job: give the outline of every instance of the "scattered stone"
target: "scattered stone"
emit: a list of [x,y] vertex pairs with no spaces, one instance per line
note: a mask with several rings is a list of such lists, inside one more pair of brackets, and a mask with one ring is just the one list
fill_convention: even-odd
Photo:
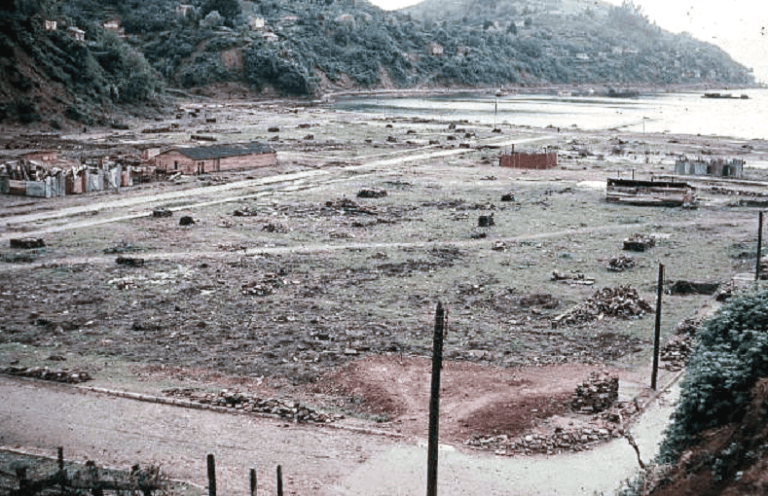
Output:
[[503,202],[516,202],[514,194],[510,193],[507,193],[502,195],[501,200]]
[[315,137],[314,134],[308,134],[303,137],[304,140],[314,140]]
[[288,229],[284,226],[280,224],[276,223],[267,223],[262,227],[262,231],[273,233],[287,233]]
[[40,379],[49,381],[65,383],[80,383],[88,381],[92,379],[90,375],[86,372],[78,370],[50,369],[47,367],[7,367],[1,370],[3,374]]
[[701,319],[693,318],[687,318],[677,324],[674,331],[676,335],[687,335],[693,337],[697,334],[700,327],[702,323]]
[[170,217],[174,214],[173,213],[172,211],[166,208],[155,208],[152,213],[152,217],[157,218],[161,218]]
[[494,133],[502,133],[502,129],[498,128],[494,128],[492,131]]
[[258,212],[254,210],[253,210],[248,206],[244,206],[238,209],[237,209],[233,212],[233,216],[242,217],[246,217],[257,216]]
[[281,278],[278,274],[272,273],[266,273],[260,281],[254,281],[241,285],[241,293],[247,295],[264,297],[273,294],[274,290],[288,285],[288,281]]
[[307,123],[302,123],[297,126],[297,127],[301,129],[311,128],[311,124]]
[[430,139],[429,141],[429,145],[439,145],[440,143],[440,141],[436,139]]
[[32,249],[45,247],[44,239],[38,238],[28,237],[26,238],[19,238],[10,240],[10,247],[20,249]]
[[[606,373],[591,372],[587,381],[577,385],[571,404],[572,409],[577,412],[587,414],[599,413],[612,407],[614,403],[618,400],[619,384],[619,380],[617,376],[611,376]],[[591,436],[591,432],[586,434]]]
[[725,284],[720,287],[716,295],[716,301],[721,302],[725,301],[729,299],[739,292],[741,289],[735,281],[731,280]]
[[182,226],[187,226],[194,225],[195,223],[194,219],[190,216],[183,216],[180,218],[179,225]]
[[266,399],[260,398],[252,393],[241,392],[237,390],[225,389],[217,393],[211,393],[196,391],[190,388],[171,388],[162,391],[167,396],[185,399],[197,403],[223,407],[246,412],[253,412],[272,415],[298,423],[312,422],[317,423],[331,423],[344,418],[344,415],[336,414],[322,413],[294,400],[270,398]]
[[680,334],[672,337],[663,345],[660,351],[660,359],[663,363],[663,368],[672,371],[678,371],[684,368],[693,351],[692,338],[689,334]]
[[397,138],[392,136],[388,136],[386,140],[387,142],[396,143],[398,142]]
[[379,189],[361,189],[357,194],[357,198],[381,198],[387,196],[387,191]]
[[280,128],[278,127],[269,127],[268,130],[268,132],[280,132]]

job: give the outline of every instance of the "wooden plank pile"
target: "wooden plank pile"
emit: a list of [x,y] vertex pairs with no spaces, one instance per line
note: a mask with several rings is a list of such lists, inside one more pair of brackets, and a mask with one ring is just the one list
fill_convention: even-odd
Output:
[[580,272],[570,274],[566,273],[562,273],[556,270],[552,272],[551,281],[559,282],[571,285],[583,285],[590,286],[594,285],[595,281],[594,277],[588,277],[584,274]]
[[641,298],[635,289],[628,285],[624,285],[614,288],[604,288],[597,291],[587,300],[555,318],[552,322],[553,328],[560,324],[571,325],[578,325],[600,320],[607,316],[622,317],[620,318],[640,317],[653,310],[651,306]]
[[629,269],[634,268],[636,264],[634,259],[630,256],[624,255],[618,255],[611,258],[608,263],[607,269],[614,272],[622,272]]
[[641,234],[635,233],[630,237],[624,240],[623,245],[623,249],[628,251],[643,252],[655,246],[655,238]]

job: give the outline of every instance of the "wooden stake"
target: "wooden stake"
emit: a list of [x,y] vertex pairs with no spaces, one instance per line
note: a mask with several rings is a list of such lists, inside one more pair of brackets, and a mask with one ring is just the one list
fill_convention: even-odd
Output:
[[208,490],[209,496],[216,496],[216,484],[215,463],[215,459],[213,454],[208,454],[207,457],[208,486]]
[[428,448],[427,496],[437,496],[438,462],[439,420],[440,378],[442,366],[442,359],[443,337],[445,321],[445,312],[441,302],[438,302],[435,317],[435,322],[433,344],[432,373],[430,404]]
[[763,213],[761,210],[759,213],[758,237],[757,252],[757,257],[755,275],[755,281],[759,281],[761,274],[761,250],[762,240],[763,218]]
[[250,471],[250,496],[257,496],[257,477],[255,469],[251,468]]
[[277,467],[277,496],[283,496],[283,487],[282,472],[282,468],[279,464]]
[[63,471],[64,469],[63,447],[58,447],[57,450],[57,458],[59,471]]
[[659,266],[659,270],[657,290],[657,299],[655,325],[653,356],[653,362],[651,382],[651,388],[656,391],[657,388],[658,364],[659,360],[660,344],[661,312],[662,312],[662,298],[664,282],[664,265],[660,263]]

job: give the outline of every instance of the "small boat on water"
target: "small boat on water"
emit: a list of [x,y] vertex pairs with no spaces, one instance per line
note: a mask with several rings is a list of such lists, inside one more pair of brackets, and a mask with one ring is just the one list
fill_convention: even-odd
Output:
[[739,96],[735,96],[729,93],[724,94],[715,92],[713,93],[705,93],[701,98],[720,99],[749,99],[749,96],[745,94]]

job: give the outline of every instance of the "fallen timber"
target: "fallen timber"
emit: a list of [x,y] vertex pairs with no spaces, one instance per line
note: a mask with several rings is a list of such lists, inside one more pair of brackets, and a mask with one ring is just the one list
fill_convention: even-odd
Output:
[[695,188],[684,182],[635,180],[607,178],[606,201],[641,206],[662,206],[667,207],[694,206],[696,202]]

